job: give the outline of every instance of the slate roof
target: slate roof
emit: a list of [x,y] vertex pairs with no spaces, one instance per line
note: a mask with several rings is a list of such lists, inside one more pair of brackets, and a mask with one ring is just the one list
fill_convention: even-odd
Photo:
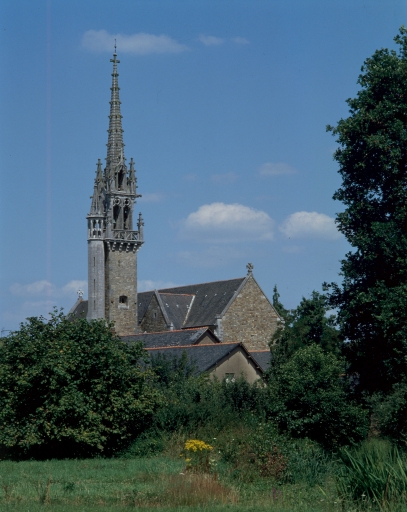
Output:
[[138,306],[138,318],[139,322],[142,319],[146,312],[152,296],[154,295],[154,291],[148,291],[146,292],[139,293],[137,294]]
[[[220,315],[233,297],[245,279],[245,277],[242,278],[190,285],[157,290],[164,301],[164,296],[168,297],[169,294],[178,294],[194,295],[194,297],[187,317],[185,323],[182,327],[186,328],[193,327],[216,325],[216,315]],[[151,294],[154,292],[143,292],[138,294],[139,300],[139,304],[145,301],[144,294]],[[145,315],[146,307],[143,312],[139,305],[139,321]]]
[[192,300],[193,302],[194,297],[193,295],[183,294],[177,294],[159,293],[165,310],[169,320],[171,324],[171,321],[175,329],[181,329],[189,310]]
[[268,371],[271,360],[271,354],[270,350],[264,350],[260,351],[250,351],[250,354],[254,360],[263,371],[263,372]]
[[223,358],[235,351],[239,347],[243,346],[239,343],[221,343],[213,345],[191,345],[182,347],[154,348],[146,348],[152,358],[156,354],[162,354],[167,356],[180,358],[185,351],[187,355],[189,363],[194,364],[197,374],[210,370],[218,362]]
[[69,312],[68,315],[70,315],[70,319],[73,320],[77,318],[85,318],[87,317],[88,309],[88,301],[86,300],[81,300],[79,298]]
[[144,333],[128,336],[122,336],[121,339],[127,342],[142,341],[147,349],[149,348],[166,347],[175,347],[190,346],[198,343],[203,336],[207,333],[210,335],[214,342],[220,342],[213,333],[206,328],[201,328],[199,329],[192,329],[168,331],[153,333]]

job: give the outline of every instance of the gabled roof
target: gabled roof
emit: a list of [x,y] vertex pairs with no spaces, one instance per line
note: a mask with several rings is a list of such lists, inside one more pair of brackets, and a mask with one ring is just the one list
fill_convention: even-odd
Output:
[[121,340],[128,342],[142,341],[147,349],[161,347],[161,348],[168,347],[175,347],[190,346],[198,343],[203,337],[208,336],[212,339],[214,343],[220,343],[220,340],[207,328],[199,328],[197,329],[189,329],[149,333],[144,333],[128,336],[122,336]]
[[[238,290],[242,285],[246,278],[242,278],[190,285],[158,290],[161,296],[166,295],[168,305],[169,295],[193,295],[194,297],[189,309],[189,311],[183,326],[184,328],[204,326],[216,325],[216,316],[221,314],[229,303],[234,297]],[[144,294],[151,294],[155,292],[143,292],[138,294],[139,300],[139,304],[145,302]],[[142,311],[139,305],[139,320],[142,319],[147,308]]]
[[151,299],[154,294],[154,291],[149,291],[140,293],[137,294],[138,306],[138,317],[139,321],[143,318],[146,312],[149,305]]
[[169,322],[173,324],[174,329],[181,329],[188,314],[191,304],[194,299],[194,295],[182,294],[171,294],[159,292],[164,310],[166,312]]
[[232,353],[239,348],[247,352],[242,344],[238,343],[218,343],[220,344],[208,345],[191,345],[182,347],[152,348],[146,348],[152,358],[156,354],[162,354],[171,357],[181,358],[184,352],[187,354],[189,362],[195,365],[197,375],[198,374],[209,370],[213,367],[222,359]]
[[268,371],[271,360],[271,353],[269,349],[268,350],[254,351],[250,351],[250,354],[256,363],[263,371],[263,372]]
[[79,318],[85,318],[87,317],[88,309],[88,302],[87,300],[83,300],[79,297],[78,299],[74,305],[71,309],[68,314],[68,317],[72,320]]

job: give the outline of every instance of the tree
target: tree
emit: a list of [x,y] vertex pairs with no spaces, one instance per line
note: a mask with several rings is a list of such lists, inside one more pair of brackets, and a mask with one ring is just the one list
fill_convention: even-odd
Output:
[[284,307],[284,306],[280,301],[280,295],[277,288],[276,284],[273,289],[273,291],[272,302],[273,306],[279,315],[284,319],[288,313],[288,312]]
[[403,380],[407,374],[407,151],[407,29],[403,27],[395,40],[399,47],[399,52],[382,48],[365,61],[357,83],[362,87],[355,98],[346,100],[351,110],[348,118],[340,120],[336,127],[326,127],[332,132],[340,146],[333,156],[339,164],[339,172],[342,178],[342,184],[333,197],[345,205],[345,211],[338,214],[336,220],[338,228],[345,236],[354,250],[347,254],[341,265],[342,285],[331,284],[330,305],[338,310],[338,320],[342,334],[348,341],[346,353],[350,364],[349,371],[358,375],[360,390],[389,392],[394,384]]
[[278,329],[273,337],[274,344],[272,345],[273,359],[272,366],[279,365],[283,361],[287,361],[295,352],[301,348],[314,344],[318,345],[326,352],[331,352],[339,354],[342,344],[342,339],[339,332],[335,327],[335,315],[328,315],[328,306],[326,296],[314,290],[309,299],[303,298],[298,307],[290,312],[284,309],[285,324]]
[[333,354],[324,352],[321,347],[314,343],[296,351],[288,361],[273,368],[268,384],[269,400],[269,414],[272,420],[276,422],[280,430],[285,432],[294,437],[308,437],[330,448],[358,441],[365,437],[368,429],[367,414],[351,400],[351,392],[348,379],[344,378],[344,361]]
[[34,317],[28,319],[18,330],[0,341],[0,447],[14,457],[44,457],[85,456],[97,454],[109,454],[125,445],[133,437],[145,428],[161,401],[160,394],[150,385],[152,374],[145,367],[142,344],[127,345],[112,333],[112,327],[101,320],[87,321],[83,319],[72,321],[55,310],[49,321]]

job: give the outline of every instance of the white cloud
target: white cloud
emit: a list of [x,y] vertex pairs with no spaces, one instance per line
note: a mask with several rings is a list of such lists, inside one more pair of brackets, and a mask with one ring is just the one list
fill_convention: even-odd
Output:
[[221,38],[214,36],[205,35],[201,34],[198,39],[198,40],[206,46],[217,46],[223,44],[225,40]]
[[[42,280],[27,284],[13,283],[10,287],[11,294],[20,297],[64,297],[75,296],[75,295],[79,289],[86,291],[87,289],[87,281],[83,280],[72,280],[63,286],[59,288],[52,283],[46,280]],[[38,304],[42,304],[40,301]]]
[[315,238],[338,239],[341,235],[337,229],[334,219],[322,213],[301,211],[291,214],[282,224],[279,229],[289,238],[306,238],[311,237]]
[[115,38],[117,43],[117,48],[119,53],[131,53],[139,55],[174,53],[178,53],[190,50],[187,46],[178,42],[170,37],[165,35],[158,35],[143,33],[139,33],[130,35],[120,34],[110,34],[105,30],[90,30],[85,32],[82,38],[82,46],[86,49],[95,52],[113,52]]
[[61,290],[62,295],[67,296],[71,295],[72,296],[78,292],[80,289],[84,292],[87,290],[88,282],[84,280],[72,280],[62,287]]
[[137,201],[142,203],[153,202],[158,202],[162,201],[163,197],[163,194],[157,193],[144,193]]
[[35,282],[24,285],[18,283],[14,283],[10,286],[10,290],[12,295],[19,296],[29,296],[50,295],[54,295],[55,288],[53,284],[46,280],[35,281]]
[[170,281],[154,280],[138,280],[137,284],[137,288],[139,292],[163,289],[176,287],[180,285]]
[[294,168],[287,164],[282,162],[277,163],[267,162],[260,166],[259,170],[259,174],[264,176],[271,175],[282,175],[293,174],[297,172]]
[[258,210],[239,204],[225,204],[220,202],[210,204],[201,206],[197,211],[190,214],[184,222],[182,231],[184,235],[190,238],[198,237],[200,239],[218,240],[221,242],[226,242],[246,240],[271,240],[273,237],[273,230],[274,222],[266,212]]
[[235,38],[231,38],[231,41],[236,44],[240,44],[244,45],[249,44],[249,42],[246,38],[242,37],[233,37]]
[[211,180],[216,183],[221,184],[229,184],[234,182],[237,180],[237,176],[234,172],[230,172],[228,173],[218,174],[214,174],[211,176]]

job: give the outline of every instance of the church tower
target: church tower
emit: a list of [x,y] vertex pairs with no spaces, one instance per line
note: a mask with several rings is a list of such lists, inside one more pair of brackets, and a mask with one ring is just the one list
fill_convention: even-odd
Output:
[[102,162],[98,160],[90,212],[87,217],[88,229],[88,320],[102,318],[115,323],[115,330],[118,335],[128,335],[135,334],[138,326],[137,311],[137,252],[143,243],[143,220],[140,212],[137,223],[137,230],[133,230],[133,211],[137,196],[136,172],[133,159],[130,160],[130,169],[127,168],[124,152],[122,121],[120,106],[117,65],[121,61],[117,60],[116,46],[112,61],[113,67],[108,136],[106,166],[102,172]]

